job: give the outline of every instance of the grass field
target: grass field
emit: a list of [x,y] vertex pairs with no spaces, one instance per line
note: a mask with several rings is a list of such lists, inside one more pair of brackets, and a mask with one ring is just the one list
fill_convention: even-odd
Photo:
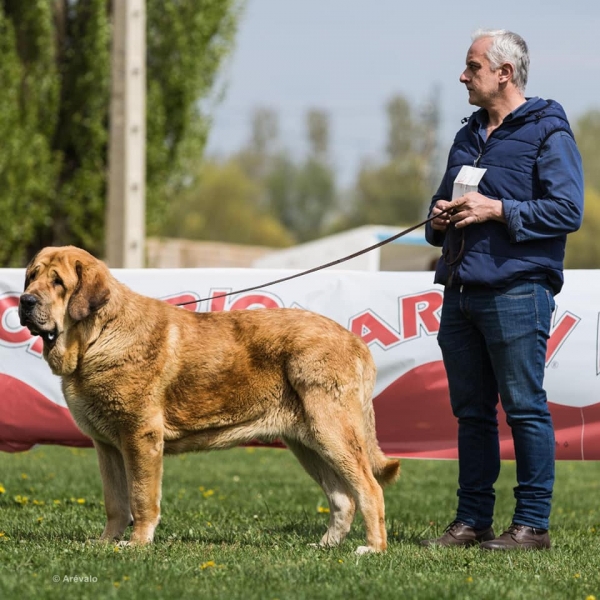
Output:
[[[552,529],[553,550],[547,552],[491,553],[475,549],[429,549],[418,546],[419,539],[441,532],[455,510],[456,462],[403,460],[401,480],[385,491],[389,548],[384,555],[354,556],[353,550],[364,542],[363,522],[358,518],[347,541],[340,548],[325,550],[308,547],[322,536],[328,519],[325,497],[288,451],[268,448],[242,448],[206,454],[184,455],[166,459],[161,523],[153,547],[131,549],[87,542],[102,531],[104,519],[100,481],[94,451],[59,447],[39,447],[24,454],[0,454],[0,599],[100,598],[303,599],[487,599],[600,599],[600,463],[558,462]],[[509,524],[513,505],[514,463],[506,462],[497,487],[496,529],[500,530]]]

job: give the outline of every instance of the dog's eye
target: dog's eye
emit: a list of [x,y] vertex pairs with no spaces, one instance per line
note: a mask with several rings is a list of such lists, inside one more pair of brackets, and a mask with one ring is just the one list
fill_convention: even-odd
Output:
[[34,270],[27,275],[26,280],[26,287],[32,282],[35,280],[37,274],[37,270]]
[[64,283],[62,279],[60,277],[56,276],[55,276],[53,280],[53,285],[59,287],[64,287]]

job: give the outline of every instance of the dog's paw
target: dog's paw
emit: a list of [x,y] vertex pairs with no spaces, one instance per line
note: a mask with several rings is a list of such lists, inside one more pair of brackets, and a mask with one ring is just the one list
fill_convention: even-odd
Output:
[[360,556],[365,554],[378,552],[372,547],[370,546],[360,546],[355,550],[355,554]]

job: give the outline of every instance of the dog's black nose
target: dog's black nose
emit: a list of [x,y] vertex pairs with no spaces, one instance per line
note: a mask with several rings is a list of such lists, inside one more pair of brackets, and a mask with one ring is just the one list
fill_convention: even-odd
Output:
[[20,298],[20,303],[21,307],[25,310],[30,310],[36,305],[38,301],[37,297],[31,294],[23,294]]

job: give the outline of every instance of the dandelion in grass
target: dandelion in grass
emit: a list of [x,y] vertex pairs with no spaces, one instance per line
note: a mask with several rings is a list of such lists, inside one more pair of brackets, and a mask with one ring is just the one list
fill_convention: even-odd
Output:
[[14,500],[17,504],[24,505],[28,504],[29,500],[27,496],[17,495],[15,497],[14,495]]
[[214,495],[215,491],[211,489],[204,491],[202,495],[203,495],[204,498],[208,498]]
[[586,600],[596,600],[596,597],[594,595],[590,595],[586,597]]
[[469,576],[466,578],[466,582],[469,583],[473,583],[473,577],[471,576]]
[[212,560],[210,560],[205,562],[200,565],[200,569],[203,570],[210,568],[212,568],[216,566],[216,563]]
[[57,499],[55,499],[54,501],[53,499],[53,504],[57,506],[61,504],[61,500]]
[[5,535],[6,535],[4,531],[0,531],[0,538],[5,537]]
[[4,494],[6,491],[5,487],[1,484],[0,485],[0,494]]
[[37,519],[37,523],[40,524],[43,522],[44,518],[45,517],[38,517]]
[[580,573],[575,573],[573,577],[576,579],[579,579],[581,577]]
[[30,479],[29,478],[29,477],[26,473],[22,473],[21,475],[21,479],[24,480]]
[[330,509],[328,507],[318,506],[317,508],[317,512],[320,513],[330,513]]
[[81,505],[86,503],[86,500],[83,498],[78,498],[76,503]]
[[33,502],[34,505],[39,506],[43,506],[45,505],[45,501],[41,500],[34,499]]

